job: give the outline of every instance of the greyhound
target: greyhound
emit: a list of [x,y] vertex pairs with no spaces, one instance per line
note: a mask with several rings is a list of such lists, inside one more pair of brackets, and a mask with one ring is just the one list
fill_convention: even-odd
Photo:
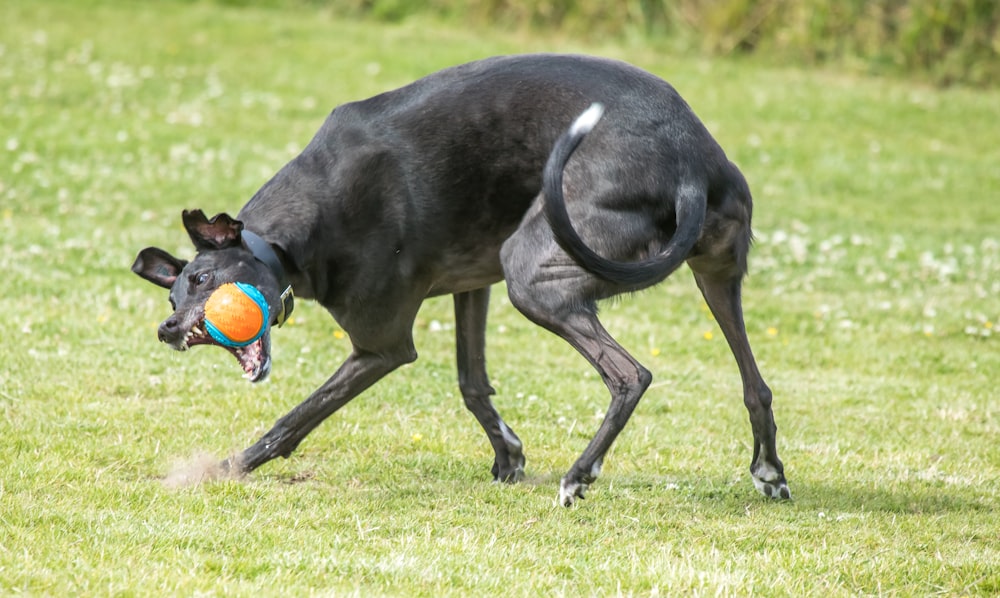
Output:
[[530,320],[566,340],[599,372],[612,397],[596,434],[560,482],[558,503],[571,507],[598,477],[603,459],[651,381],[651,373],[614,340],[597,318],[597,301],[657,285],[686,261],[739,366],[754,442],[750,473],[758,491],[771,498],[791,498],[778,454],[771,393],[755,362],[744,325],[741,292],[751,240],[751,195],[745,179],[674,88],[656,76],[620,61],[572,55],[522,55],[495,57],[441,70],[404,87],[334,109],[305,149],[267,182],[233,218],[224,213],[208,219],[201,210],[183,211],[183,222],[197,252],[190,263],[153,246],[140,252],[131,270],[166,289],[174,311],[158,328],[159,340],[178,350],[214,342],[204,331],[204,303],[216,287],[235,280],[253,285],[266,297],[272,317],[266,333],[248,348],[231,348],[251,381],[262,381],[270,370],[270,333],[293,309],[292,294],[321,303],[350,338],[353,351],[333,375],[254,444],[222,465],[244,474],[277,457],[288,457],[313,428],[388,373],[417,359],[411,332],[421,302],[430,296],[454,295],[458,382],[465,404],[485,431],[495,453],[492,474],[495,481],[516,482],[525,475],[522,442],[494,408],[484,353],[489,286],[505,279],[511,303]]

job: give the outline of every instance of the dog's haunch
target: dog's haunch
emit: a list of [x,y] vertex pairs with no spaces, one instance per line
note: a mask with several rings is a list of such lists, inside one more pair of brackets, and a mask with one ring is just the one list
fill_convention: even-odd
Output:
[[217,343],[230,347],[243,347],[256,341],[265,331],[269,318],[269,308],[266,300],[260,291],[252,285],[240,282],[224,284],[214,291],[205,304],[205,329]]

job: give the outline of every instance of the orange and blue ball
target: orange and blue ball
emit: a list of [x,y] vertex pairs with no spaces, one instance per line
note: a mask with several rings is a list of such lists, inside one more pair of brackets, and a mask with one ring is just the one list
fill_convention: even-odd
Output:
[[266,329],[269,322],[269,309],[266,299],[256,287],[246,283],[237,282],[223,284],[214,291],[205,304],[205,329],[212,338],[221,345],[229,347],[244,347],[259,339]]

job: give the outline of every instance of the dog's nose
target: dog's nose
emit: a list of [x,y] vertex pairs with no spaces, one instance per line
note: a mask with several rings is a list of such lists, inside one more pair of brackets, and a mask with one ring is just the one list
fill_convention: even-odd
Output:
[[178,336],[179,326],[180,324],[178,318],[174,317],[170,317],[161,323],[158,329],[158,339],[162,342],[166,342],[168,343],[176,340]]

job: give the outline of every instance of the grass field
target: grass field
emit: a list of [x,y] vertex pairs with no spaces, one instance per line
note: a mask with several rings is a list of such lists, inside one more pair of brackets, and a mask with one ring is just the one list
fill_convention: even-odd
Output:
[[[748,595],[995,595],[1000,592],[1000,171],[1000,92],[950,89],[669,54],[641,44],[582,45],[572,39],[446,28],[417,20],[390,26],[341,21],[326,12],[227,7],[201,3],[74,3],[45,0],[4,0],[0,10],[0,389],[0,595]],[[156,342],[155,325],[169,313],[166,294],[128,272],[136,251],[150,244],[191,255],[179,215],[188,206],[232,213],[308,140],[332,106],[397,86],[438,68],[484,56],[525,51],[581,51],[626,59],[673,81],[746,174],[755,193],[757,242],[745,291],[748,331],[775,398],[780,450],[795,500],[776,503],[755,494],[748,475],[751,439],[735,364],[686,271],[652,291],[603,307],[607,327],[654,372],[655,380],[585,501],[571,510],[553,506],[558,480],[592,436],[608,399],[600,380],[569,347],[526,322],[497,288],[491,308],[489,356],[500,411],[525,442],[529,480],[515,487],[488,483],[493,451],[457,393],[449,299],[428,301],[414,330],[421,359],[389,377],[316,430],[290,459],[272,462],[247,479],[171,489],[162,480],[179,462],[243,449],[322,382],[349,352],[348,342],[321,308],[301,303],[292,324],[275,333],[275,370],[266,385],[249,386],[229,354],[213,348],[179,354]]]

